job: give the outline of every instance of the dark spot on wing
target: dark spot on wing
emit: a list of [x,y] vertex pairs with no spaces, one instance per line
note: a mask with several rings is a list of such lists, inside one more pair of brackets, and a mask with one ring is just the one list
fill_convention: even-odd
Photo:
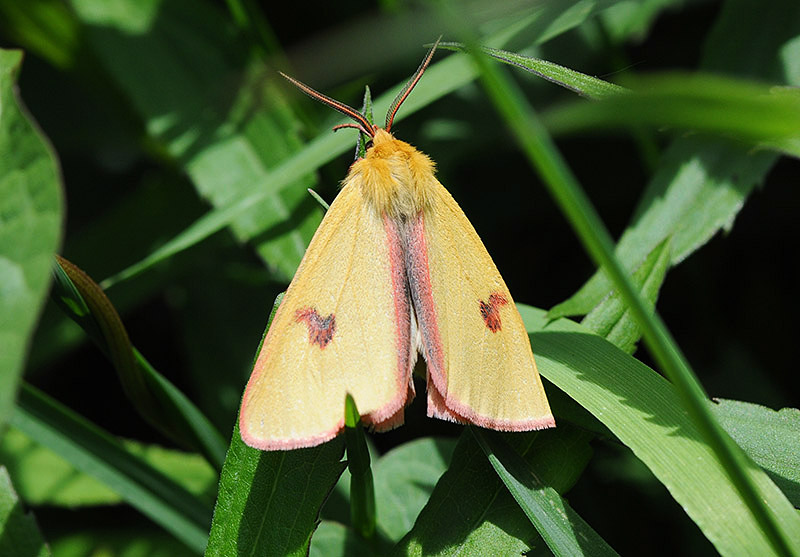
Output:
[[480,311],[487,328],[494,333],[501,330],[502,326],[499,311],[499,307],[508,303],[507,298],[501,294],[494,293],[489,296],[488,302],[486,302],[479,300]]
[[335,314],[330,314],[324,318],[320,316],[316,309],[312,308],[302,308],[295,311],[295,317],[297,322],[304,322],[307,326],[310,343],[319,345],[320,349],[324,349],[333,338],[336,329]]

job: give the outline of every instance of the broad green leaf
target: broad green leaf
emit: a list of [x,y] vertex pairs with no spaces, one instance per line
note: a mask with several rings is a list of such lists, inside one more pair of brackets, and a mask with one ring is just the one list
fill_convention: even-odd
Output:
[[[70,507],[117,504],[124,501],[123,496],[97,479],[80,471],[68,460],[46,447],[38,444],[20,430],[12,427],[5,431],[0,442],[0,460],[8,469],[20,494],[28,504]],[[201,456],[130,441],[123,441],[126,450],[137,456],[194,495],[211,503],[218,479],[216,473]]]
[[[544,312],[524,305],[518,305],[531,337],[541,375],[565,392],[605,424],[651,471],[665,486],[722,555],[773,554],[772,546],[744,503],[721,464],[687,415],[674,389],[665,379],[643,364],[577,324],[563,319],[548,324]],[[762,470],[753,464],[747,471],[762,497],[788,536],[793,551],[800,551],[800,517],[786,498]]]
[[[776,159],[774,153],[756,152],[729,143],[696,137],[688,137],[675,141],[663,155],[659,168],[648,185],[629,225],[617,244],[616,256],[630,270],[637,268],[656,247],[670,237],[670,265],[676,265],[704,244],[720,230],[728,230],[750,192],[759,184]],[[612,286],[606,272],[598,272],[572,297],[551,309],[549,317],[553,319],[568,315],[583,315],[590,311],[606,297]]]
[[22,59],[22,52],[0,49],[0,348],[0,427],[8,419],[26,358],[30,340],[45,299],[51,278],[52,258],[60,243],[62,220],[61,186],[57,161],[48,143],[27,117],[16,94],[16,82]]
[[529,469],[525,460],[508,445],[499,434],[471,427],[470,430],[489,460],[495,471],[552,552],[556,555],[617,555],[615,551],[585,522],[553,488],[545,484]]
[[598,129],[620,128],[633,129],[645,127],[674,129],[733,139],[747,146],[778,151],[800,158],[800,92],[790,88],[777,88],[745,81],[711,75],[674,73],[626,79],[629,90],[622,94],[606,95],[597,103],[572,102],[564,106],[552,109],[543,115],[544,124],[555,134]]
[[125,449],[119,441],[32,387],[25,385],[21,391],[17,408],[10,423],[32,439],[63,457],[78,470],[97,479],[119,494],[129,503],[195,551],[202,551],[206,544],[208,527],[211,515],[211,506],[162,474],[141,459]]
[[378,459],[374,466],[375,489],[378,506],[378,530],[390,540],[395,542],[402,538],[412,527],[420,511],[427,502],[438,480],[447,469],[457,441],[450,439],[440,439],[427,437],[405,443],[393,449]]
[[[456,447],[448,470],[441,478],[410,532],[400,541],[393,554],[398,555],[509,555],[530,554],[531,550],[539,551],[546,548],[533,526],[492,468],[483,452],[469,432],[465,432]],[[524,458],[529,468],[545,484],[563,493],[576,481],[590,457],[589,435],[565,424],[553,430],[510,435],[506,438]]]
[[32,515],[25,512],[22,502],[18,498],[5,467],[0,466],[0,554],[9,557],[44,557],[52,554],[44,541]]
[[290,451],[262,451],[246,446],[241,439],[237,423],[220,479],[219,492],[206,554],[210,556],[246,555],[272,556],[307,555],[311,536],[316,527],[320,508],[347,464],[341,461],[344,446],[340,438],[313,448]]
[[153,139],[185,169],[199,193],[215,207],[224,211],[240,200],[258,192],[261,198],[229,222],[239,239],[254,241],[258,252],[269,268],[285,280],[292,276],[319,221],[320,214],[305,190],[314,183],[309,167],[292,178],[280,192],[271,176],[275,166],[298,149],[301,143],[294,133],[294,118],[277,85],[277,77],[259,63],[248,64],[248,52],[235,40],[234,29],[212,3],[183,0],[132,0],[110,3],[100,0],[72,0],[71,5],[86,28],[87,40],[107,72],[127,97]]
[[[615,291],[589,313],[581,322],[583,326],[595,332],[627,353],[633,353],[641,334],[641,330],[617,291]],[[651,308],[655,306],[656,299],[670,263],[670,241],[666,239],[653,250],[639,267],[632,273],[632,279],[644,298],[649,304]]]
[[800,410],[793,408],[784,408],[778,411],[755,404],[741,401],[718,399],[712,405],[712,410],[722,426],[756,463],[760,465],[796,508],[800,508]]

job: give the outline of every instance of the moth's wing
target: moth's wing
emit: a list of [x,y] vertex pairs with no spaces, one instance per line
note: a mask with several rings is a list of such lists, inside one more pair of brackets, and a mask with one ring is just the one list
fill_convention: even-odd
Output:
[[358,184],[345,186],[330,207],[312,241],[297,272],[284,297],[263,343],[243,398],[240,416],[240,429],[243,440],[250,446],[267,450],[313,446],[333,438],[342,429],[346,393],[351,393],[365,421],[383,429],[402,424],[402,411],[408,395],[413,362],[410,347],[410,303],[405,285],[405,272],[398,239],[387,234],[383,220],[365,203]]
[[476,232],[456,202],[441,184],[434,180],[431,186],[429,207],[407,229],[407,261],[410,285],[428,368],[428,414],[449,420],[470,422],[484,427],[502,430],[521,431],[555,426],[532,353],[529,338],[520,315],[500,274]]

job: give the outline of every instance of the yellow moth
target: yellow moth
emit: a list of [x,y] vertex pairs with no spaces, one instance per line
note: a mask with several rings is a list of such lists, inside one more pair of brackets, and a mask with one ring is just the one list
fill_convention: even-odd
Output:
[[432,57],[435,46],[391,105],[384,129],[371,125],[363,114],[284,75],[305,93],[354,119],[353,126],[372,139],[364,157],[353,163],[339,193],[320,224],[285,295],[264,340],[241,404],[240,421],[241,438],[252,447],[269,450],[311,447],[334,438],[344,428],[344,403],[347,392],[353,396],[364,422],[381,432],[402,424],[404,408],[415,395],[412,374],[418,352],[424,356],[427,367],[428,416],[505,431],[524,431],[553,427],[555,423],[538,374],[523,321],[504,282],[482,242],[457,203],[435,177],[433,161],[409,144],[394,138],[390,131],[396,111],[418,82]]

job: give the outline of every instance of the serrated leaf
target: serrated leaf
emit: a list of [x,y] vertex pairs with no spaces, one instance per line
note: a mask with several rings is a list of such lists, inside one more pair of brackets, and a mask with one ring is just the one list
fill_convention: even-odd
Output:
[[[632,354],[641,335],[640,328],[618,292],[614,291],[582,320],[582,325],[602,336],[625,352]],[[632,275],[633,282],[651,309],[654,307],[661,285],[664,280],[670,261],[670,242],[667,238],[651,252]]]
[[32,515],[25,512],[22,503],[15,492],[6,468],[0,465],[0,554],[9,557],[45,557],[51,554],[38,528]]
[[[469,432],[465,432],[461,437],[453,455],[451,465],[438,482],[430,499],[419,515],[413,528],[399,543],[393,553],[397,555],[467,555],[471,554],[516,555],[544,546],[535,529],[494,471],[482,451]],[[552,430],[511,435],[507,438],[542,482],[561,492],[569,488],[580,474],[590,457],[589,435],[565,425]]]
[[241,438],[237,423],[220,479],[219,492],[206,554],[210,556],[247,555],[271,556],[306,555],[312,535],[316,527],[320,508],[346,466],[342,459],[344,446],[340,438],[313,448],[290,451],[261,451],[245,445]]
[[[569,395],[601,421],[645,464],[723,555],[772,554],[773,547],[758,523],[748,509],[727,473],[684,410],[677,394],[665,379],[643,364],[577,324],[564,319],[548,323],[544,312],[528,306],[518,305],[529,332],[541,375]],[[758,466],[750,466],[747,471],[759,493],[787,535],[793,550],[800,551],[800,517],[786,498]]]
[[31,337],[44,302],[51,278],[50,269],[52,258],[60,243],[62,220],[62,194],[58,167],[55,155],[42,135],[29,120],[16,94],[16,81],[22,59],[22,52],[0,49],[0,348],[0,427],[8,419],[26,358]]
[[712,410],[722,426],[752,459],[763,468],[775,483],[795,506],[800,508],[800,410],[793,408],[786,408],[776,411],[760,405],[736,400],[716,399],[712,405]]

